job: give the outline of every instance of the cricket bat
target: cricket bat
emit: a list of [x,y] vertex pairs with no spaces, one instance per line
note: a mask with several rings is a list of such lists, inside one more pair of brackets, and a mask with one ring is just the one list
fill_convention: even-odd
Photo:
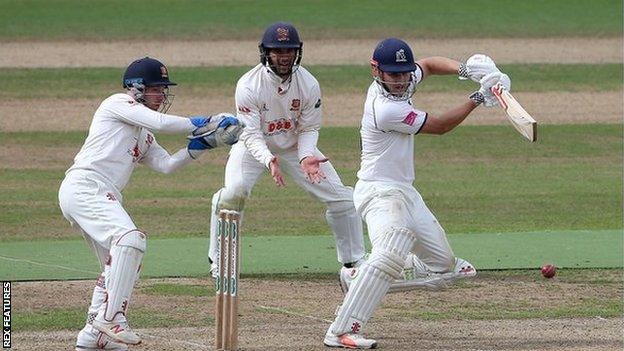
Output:
[[518,132],[531,142],[535,142],[537,139],[537,122],[520,104],[513,96],[510,92],[505,89],[502,85],[498,84],[490,89],[498,100],[500,105],[505,111],[509,120]]

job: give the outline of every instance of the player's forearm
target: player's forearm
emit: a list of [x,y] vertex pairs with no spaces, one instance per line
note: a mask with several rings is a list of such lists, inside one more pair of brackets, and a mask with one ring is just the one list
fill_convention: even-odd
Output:
[[314,155],[317,148],[318,137],[319,135],[318,130],[310,130],[299,133],[298,138],[298,157],[299,161],[306,157]]
[[196,128],[188,118],[172,115],[165,114],[155,111],[153,111],[142,105],[134,105],[123,109],[113,110],[114,113],[127,123],[143,127],[153,132],[166,133],[178,133],[183,134],[192,132]]
[[436,56],[437,57],[430,57],[419,60],[417,62],[421,67],[426,75],[446,75],[457,74],[459,69],[460,62],[449,58]]
[[448,111],[436,116],[430,116],[420,132],[431,134],[443,134],[450,131],[463,122],[466,118],[478,105],[470,99],[464,103]]
[[243,142],[251,154],[255,159],[266,167],[269,168],[269,163],[273,157],[273,155],[267,146],[266,142],[262,136],[252,132],[245,130],[241,135],[238,142]]
[[468,115],[478,106],[471,100],[469,100],[464,103],[440,115],[440,117],[444,122],[445,129],[443,133],[445,133],[453,129],[465,120]]
[[192,160],[186,148],[182,148],[173,155],[167,155],[156,159],[150,160],[148,166],[154,170],[166,174],[172,173],[191,162]]

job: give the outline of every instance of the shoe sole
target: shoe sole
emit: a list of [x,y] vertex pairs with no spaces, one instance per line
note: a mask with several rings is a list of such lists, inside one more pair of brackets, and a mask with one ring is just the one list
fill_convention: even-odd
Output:
[[95,321],[93,324],[93,328],[103,333],[116,342],[135,346],[141,344],[142,340],[137,341],[139,342],[134,343],[128,342],[121,339],[116,335],[108,330],[108,329],[104,327],[100,327]]
[[324,341],[324,345],[328,347],[336,348],[353,349],[376,349],[377,347],[377,342],[373,343],[370,347],[359,347],[349,346],[339,343],[333,344],[335,343],[329,343],[326,341]]
[[110,351],[128,351],[128,348],[117,348],[111,349],[95,348],[76,345],[75,347],[75,351],[103,351],[101,350]]

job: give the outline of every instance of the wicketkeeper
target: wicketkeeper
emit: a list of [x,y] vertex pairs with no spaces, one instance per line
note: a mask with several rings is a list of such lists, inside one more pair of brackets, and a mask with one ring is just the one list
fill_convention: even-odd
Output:
[[[236,117],[225,114],[208,117],[198,117],[188,118],[165,114],[170,104],[169,87],[177,84],[169,80],[167,68],[158,60],[147,57],[132,62],[125,71],[122,82],[125,92],[114,94],[104,100],[94,114],[86,141],[74,159],[74,163],[67,171],[59,191],[59,203],[64,216],[80,231],[100,262],[101,273],[94,289],[85,327],[77,335],[76,350],[127,350],[127,344],[136,345],[142,340],[128,325],[126,313],[134,285],[138,278],[145,249],[148,235],[137,227],[122,205],[123,200],[122,193],[135,167],[140,163],[162,173],[170,173],[189,163],[204,151],[215,147],[235,144],[244,125]],[[154,132],[190,134],[188,146],[171,155],[156,142]]]

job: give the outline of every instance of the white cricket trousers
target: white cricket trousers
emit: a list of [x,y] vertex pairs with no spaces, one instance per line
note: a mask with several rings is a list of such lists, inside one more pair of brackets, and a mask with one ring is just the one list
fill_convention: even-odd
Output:
[[122,205],[122,194],[103,177],[94,171],[77,169],[68,172],[59,189],[59,205],[64,216],[71,224],[82,232],[88,244],[94,252],[100,262],[102,270],[111,246],[112,240],[132,230],[137,230],[136,226]]
[[436,218],[426,205],[417,190],[410,184],[394,182],[364,181],[360,180],[355,184],[354,195],[354,203],[357,211],[366,224],[373,248],[380,244],[378,240],[392,227],[399,228],[407,228],[416,234],[416,242],[410,251],[423,261],[433,272],[444,272],[450,270],[454,263],[454,254],[447,240],[446,234]]
[[[299,163],[297,150],[295,148],[277,154],[282,172],[288,174],[296,184],[317,199],[326,204],[327,208],[326,218],[333,232],[336,243],[338,261],[343,263],[356,262],[364,257],[365,250],[362,229],[362,223],[353,206],[353,188],[344,185],[334,168],[329,161],[321,164],[320,167],[327,177],[319,183],[313,184],[308,181]],[[232,147],[225,171],[224,187],[213,196],[211,227],[211,238],[209,256],[214,261],[216,254],[216,231],[218,210],[222,208],[219,204],[227,203],[228,199],[223,199],[224,194],[237,194],[245,198],[249,197],[254,186],[261,175],[267,173],[267,168],[255,159],[241,141]],[[325,157],[317,148],[314,156]],[[275,187],[276,192],[281,190]]]

